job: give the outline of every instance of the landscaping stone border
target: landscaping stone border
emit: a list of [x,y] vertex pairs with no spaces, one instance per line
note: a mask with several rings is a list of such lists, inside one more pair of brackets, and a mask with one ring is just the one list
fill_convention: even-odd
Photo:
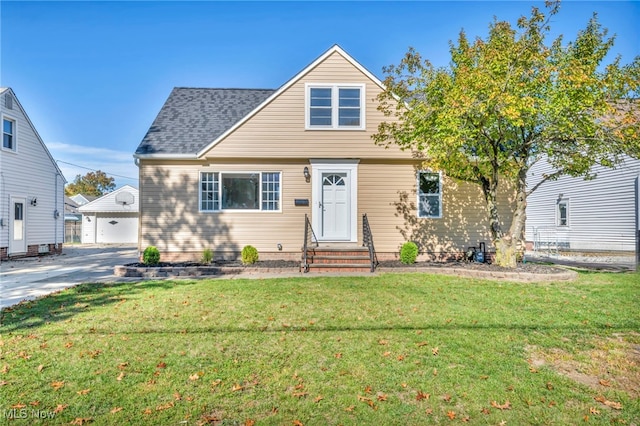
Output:
[[[211,266],[173,266],[151,267],[120,265],[114,267],[114,275],[120,277],[147,278],[156,278],[199,277],[234,275],[250,276],[263,275],[276,276],[280,275],[313,277],[314,276],[325,276],[354,275],[354,273],[342,274],[338,273],[312,273],[304,274],[300,272],[299,268],[287,267],[277,268],[273,267]],[[525,282],[571,281],[577,279],[577,271],[559,268],[549,268],[555,271],[548,273],[536,273],[520,271],[508,271],[484,270],[450,267],[379,267],[375,273],[356,273],[355,275],[367,276],[379,274],[398,273],[423,273],[449,275],[468,278]]]

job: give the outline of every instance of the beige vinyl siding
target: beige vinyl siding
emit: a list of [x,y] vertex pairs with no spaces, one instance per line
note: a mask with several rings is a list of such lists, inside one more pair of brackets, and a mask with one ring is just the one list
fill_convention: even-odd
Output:
[[[230,135],[213,147],[205,156],[209,158],[234,158],[247,156],[265,158],[358,158],[403,159],[411,158],[411,152],[403,152],[394,146],[388,149],[375,145],[371,137],[377,130],[378,124],[386,118],[377,109],[376,97],[382,89],[340,55],[335,52],[303,77]],[[365,108],[366,130],[305,130],[305,83],[350,83],[365,84]]]
[[[307,162],[226,162],[222,163],[188,162],[177,164],[160,164],[156,162],[142,161],[140,167],[143,190],[141,194],[141,228],[140,250],[150,245],[156,245],[161,252],[193,252],[196,259],[204,248],[212,248],[219,256],[224,252],[239,252],[245,245],[252,244],[261,252],[277,252],[277,243],[282,244],[284,252],[300,253],[303,241],[304,225],[304,215],[309,213],[309,207],[294,207],[294,198],[311,198],[311,184],[305,181],[302,171]],[[221,172],[230,171],[281,172],[281,211],[233,211],[199,212],[199,175],[201,171]]]
[[[309,164],[307,160],[245,163],[239,160],[227,162],[165,164],[146,160],[141,162],[140,169],[142,184],[145,189],[141,194],[141,207],[145,213],[141,217],[142,237],[140,241],[140,251],[150,245],[156,245],[163,254],[197,259],[204,248],[211,248],[219,255],[237,253],[247,244],[253,245],[262,253],[298,256],[303,243],[304,215],[311,214],[311,207],[294,207],[295,198],[311,199],[311,184],[305,181],[301,170]],[[362,214],[368,215],[377,250],[385,257],[395,256],[404,241],[416,241],[424,252],[440,254],[461,251],[483,240],[490,249],[485,203],[477,185],[458,182],[445,178],[443,184],[443,219],[419,219],[416,214],[416,162],[400,162],[362,161],[358,167],[358,242],[362,241]],[[282,172],[281,212],[252,211],[199,212],[199,175],[200,171],[267,171]],[[506,193],[502,197],[505,214],[508,207]],[[277,250],[277,243],[283,246],[282,253]]]
[[[471,246],[476,246],[481,241],[486,243],[488,248],[492,248],[487,226],[488,220],[486,205],[480,189],[477,185],[456,181],[445,176],[442,185],[442,197],[443,217],[436,219],[418,217],[416,212],[417,200],[416,186],[417,180],[416,174],[419,169],[416,163],[398,162],[394,163],[372,162],[361,162],[359,169],[359,181],[358,203],[360,214],[367,213],[377,250],[381,252],[396,253],[405,241],[413,241],[418,244],[422,252],[438,254],[462,251]],[[506,227],[510,224],[509,197],[507,190],[500,193],[501,213]]]

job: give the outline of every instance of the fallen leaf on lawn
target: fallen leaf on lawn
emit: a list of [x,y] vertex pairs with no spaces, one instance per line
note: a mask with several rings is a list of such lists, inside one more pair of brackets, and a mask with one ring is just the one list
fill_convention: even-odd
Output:
[[337,358],[342,358],[342,353],[338,353],[334,354],[334,357]]
[[433,376],[437,376],[438,375],[438,371],[437,368],[434,368],[433,371]]
[[18,403],[13,405],[12,404],[11,408],[16,409],[21,409],[25,407],[26,407],[26,405],[21,403]]
[[483,407],[481,411],[482,414],[488,414],[490,413],[489,409],[488,409],[485,407]]
[[355,408],[356,407],[352,405],[352,406],[347,407],[343,410],[349,412],[353,412]]
[[143,412],[143,414],[148,415],[152,414],[153,411],[149,408],[146,408]]
[[77,418],[70,423],[72,425],[82,425],[86,423],[88,423],[92,421],[92,418]]
[[439,351],[439,348],[437,347],[433,348],[432,349],[432,353],[434,356],[438,355]]
[[600,379],[599,382],[599,384],[606,387],[610,387],[611,385],[610,381],[602,379]]
[[404,388],[405,388],[409,385],[406,383],[401,383],[401,387]]
[[382,339],[377,342],[381,345],[387,345],[388,343],[388,341],[383,339]]
[[33,401],[29,403],[29,405],[34,406],[38,406],[40,403],[40,401],[36,400],[37,401]]
[[110,413],[113,414],[117,413],[123,410],[123,407],[114,407],[111,411],[110,409]]
[[159,363],[158,363],[156,367],[159,368],[166,368],[166,363],[162,362],[161,362]]
[[451,420],[455,419],[456,415],[456,413],[452,411],[448,411],[446,415],[447,415],[447,417]]
[[594,407],[590,407],[589,412],[591,414],[597,415],[601,412]]
[[369,394],[373,391],[372,390],[371,386],[366,386],[364,390],[365,393]]
[[61,412],[68,407],[68,404],[58,404],[56,408],[53,411],[54,414],[60,413]]
[[428,407],[425,411],[426,416],[427,415],[431,415],[433,413],[433,409],[429,408]]
[[53,381],[55,382],[51,382],[50,385],[52,387],[56,390],[57,390],[64,386],[64,381]]
[[422,392],[423,391],[418,391],[417,395],[416,396],[416,400],[420,401],[421,400],[427,400],[430,398],[430,394]]
[[387,395],[383,393],[378,393],[377,397],[378,401],[387,401]]
[[199,373],[196,373],[191,375],[190,374],[189,378],[191,381],[195,381],[199,379],[201,377],[197,374]]
[[20,358],[24,358],[23,359],[27,360],[31,358],[31,355],[28,355],[28,353],[24,351],[20,351],[18,355],[16,355]]
[[371,407],[372,409],[376,410],[377,408],[374,403],[372,399],[358,395],[358,400],[365,403]]
[[303,423],[298,420],[294,420],[293,423],[294,426],[304,426]]
[[550,401],[548,405],[549,407],[553,407],[557,405],[557,403],[556,402],[552,400],[553,401]]
[[246,426],[254,426],[256,422],[254,421],[256,420],[251,419],[247,419],[244,424]]
[[235,384],[233,385],[231,390],[235,392],[236,391],[240,391],[244,389],[245,388],[241,385],[239,384]]
[[90,389],[85,389],[83,390],[77,391],[77,394],[80,395],[85,395],[90,392]]
[[405,359],[405,355],[402,355],[402,354],[398,356],[397,359],[399,361],[403,361]]
[[622,409],[622,405],[621,403],[607,400],[604,396],[598,396],[594,398],[596,401],[600,402],[605,405],[615,409],[617,410],[621,410]]
[[123,372],[121,372],[118,376],[116,380],[120,381],[125,377],[125,373]]
[[470,421],[470,417],[468,416],[464,417],[461,420],[462,422],[467,423]]
[[40,372],[44,369],[44,365],[40,364],[37,368],[37,371]]
[[299,398],[306,397],[304,396],[308,395],[308,392],[304,392],[305,391],[301,392],[294,392],[293,391],[292,396]]
[[0,381],[0,386],[4,386],[10,384],[8,383],[10,382],[6,381],[2,380],[4,381]]
[[5,364],[1,370],[0,369],[0,373],[6,374],[9,370],[9,366]]
[[420,342],[416,344],[418,347],[422,347],[427,345],[429,344],[425,341],[421,342]]
[[529,370],[531,373],[538,373],[538,370],[536,368],[532,367],[530,367]]
[[498,409],[503,410],[511,409],[511,405],[509,401],[508,400],[503,404],[499,404],[495,401],[491,401],[491,406]]
[[443,397],[443,400],[446,402],[450,402],[451,398],[451,395],[447,394],[446,393]]
[[128,362],[124,362],[122,363],[121,363],[116,367],[120,370],[124,370],[129,364]]
[[181,400],[182,398],[181,394],[179,392],[175,392],[173,395],[175,400]]
[[391,355],[391,352],[387,351],[386,350],[383,354],[384,357],[387,357]]
[[318,403],[319,402],[324,399],[324,397],[319,395],[319,397],[318,395],[315,399],[314,397],[314,402]]
[[553,390],[554,388],[553,384],[551,382],[547,382],[546,384],[546,388],[549,390]]
[[70,342],[66,342],[64,346],[67,348],[71,348],[73,346],[73,342],[69,341]]
[[160,411],[168,409],[173,407],[174,406],[174,402],[173,401],[167,402],[169,403],[159,405],[156,407],[156,411]]

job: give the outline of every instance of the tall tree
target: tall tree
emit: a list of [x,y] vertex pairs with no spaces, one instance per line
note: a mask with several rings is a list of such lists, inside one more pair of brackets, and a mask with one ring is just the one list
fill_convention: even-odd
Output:
[[113,177],[110,177],[105,173],[99,170],[95,172],[89,172],[83,176],[79,175],[76,175],[74,182],[67,184],[65,188],[65,194],[69,196],[79,194],[96,196],[100,196],[114,190],[116,185]]
[[[496,250],[496,264],[515,267],[517,253],[522,250],[527,196],[545,182],[564,175],[590,177],[590,169],[597,164],[614,167],[628,154],[638,158],[640,154],[638,97],[640,76],[640,56],[624,66],[619,56],[605,66],[604,61],[615,41],[598,22],[596,13],[573,41],[565,43],[562,36],[548,43],[549,18],[559,12],[559,2],[547,3],[547,14],[534,7],[530,16],[518,18],[516,29],[508,22],[495,20],[490,24],[488,36],[470,41],[462,30],[456,43],[450,42],[451,61],[447,67],[435,67],[411,47],[399,65],[385,68],[387,90],[380,95],[380,108],[391,120],[381,123],[374,137],[376,143],[382,145],[396,144],[424,159],[426,167],[444,171],[450,177],[479,185],[486,201],[490,234]],[[515,198],[509,228],[499,213],[498,187],[513,189]],[[527,174],[532,164],[545,158],[558,171],[527,187]]]

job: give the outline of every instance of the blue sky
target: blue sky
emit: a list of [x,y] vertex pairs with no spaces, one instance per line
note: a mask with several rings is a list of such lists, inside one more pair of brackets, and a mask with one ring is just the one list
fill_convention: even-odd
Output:
[[[382,66],[398,63],[410,45],[427,58],[439,66],[448,63],[448,42],[455,39],[463,27],[470,37],[484,36],[493,17],[514,23],[519,16],[528,15],[532,5],[544,8],[543,2],[502,2],[394,2],[388,1],[366,2],[225,2],[215,1],[181,2],[124,1],[116,2],[22,2],[1,0],[0,5],[0,86],[12,88],[68,180],[89,170],[65,164],[70,163],[120,176],[138,178],[132,155],[173,87],[278,88],[334,44],[338,44],[370,71],[382,79]],[[566,40],[573,39],[595,11],[602,25],[618,36],[612,54],[622,54],[624,64],[640,53],[640,2],[564,2],[552,23],[553,35],[564,34]],[[137,185],[137,181],[116,176],[116,183]]]

